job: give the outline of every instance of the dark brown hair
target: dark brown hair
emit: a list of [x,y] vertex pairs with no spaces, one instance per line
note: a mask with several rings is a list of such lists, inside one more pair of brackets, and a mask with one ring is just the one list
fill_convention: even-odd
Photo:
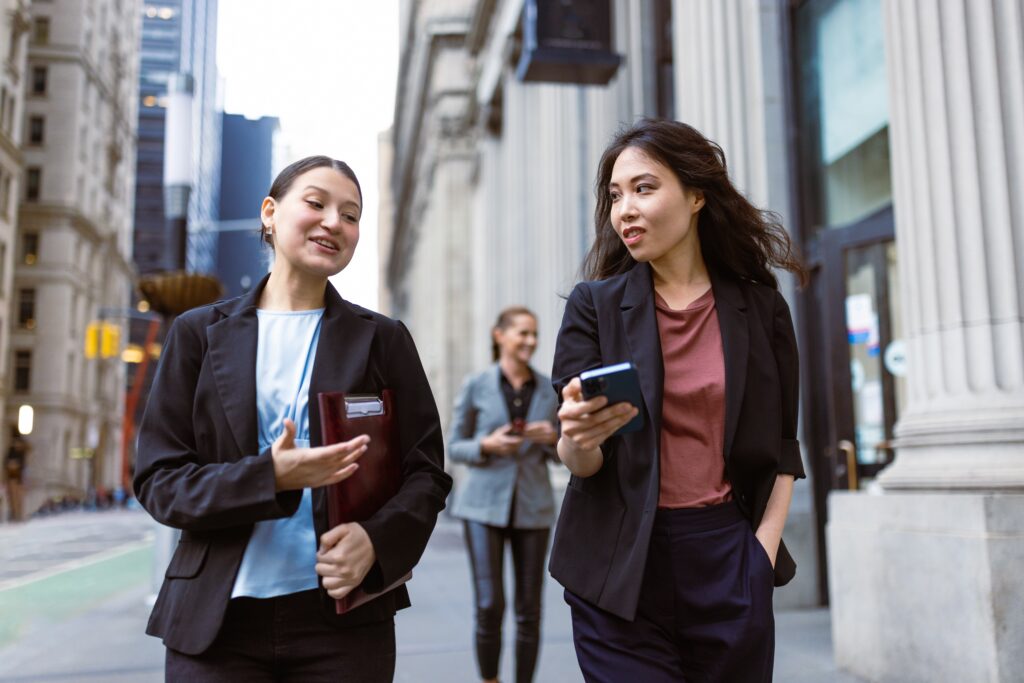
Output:
[[[278,201],[287,194],[295,180],[300,176],[308,171],[318,168],[329,167],[340,173],[352,181],[356,186],[361,205],[363,199],[360,184],[354,172],[349,165],[342,161],[323,155],[316,155],[303,158],[287,166],[277,175],[268,192],[268,196]],[[273,248],[273,242],[271,237],[267,232],[265,226],[261,223],[259,230],[260,235],[263,242]]]
[[717,274],[755,281],[778,289],[778,282],[771,269],[778,266],[796,274],[802,285],[808,276],[776,214],[756,208],[734,187],[728,176],[725,156],[721,147],[687,124],[664,119],[644,118],[617,134],[602,156],[596,181],[595,240],[583,263],[583,277],[588,280],[602,280],[627,271],[636,263],[614,229],[610,220],[611,200],[609,188],[613,167],[619,155],[628,148],[636,148],[672,170],[685,189],[702,192],[706,203],[698,212],[698,233],[702,254],[708,269]]
[[509,306],[501,311],[495,324],[492,330],[492,360],[497,361],[500,357],[500,350],[497,341],[493,339],[493,330],[505,330],[513,324],[515,318],[521,315],[528,315],[536,321],[536,315],[529,309],[523,306]]

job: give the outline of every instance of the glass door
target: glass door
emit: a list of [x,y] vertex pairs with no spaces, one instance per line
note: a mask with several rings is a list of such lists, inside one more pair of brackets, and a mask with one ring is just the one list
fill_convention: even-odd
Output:
[[893,428],[905,403],[906,389],[906,349],[899,306],[899,273],[890,210],[884,210],[853,230],[841,229],[830,231],[823,238],[823,266],[821,274],[825,281],[827,372],[827,393],[831,398],[828,445],[824,450],[831,466],[832,488],[859,489],[868,488],[880,470],[892,460]]

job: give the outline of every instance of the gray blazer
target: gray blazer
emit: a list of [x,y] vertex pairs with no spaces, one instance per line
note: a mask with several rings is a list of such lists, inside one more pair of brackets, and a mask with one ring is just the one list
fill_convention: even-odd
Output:
[[[486,370],[466,379],[456,401],[449,437],[448,452],[452,461],[469,465],[467,472],[456,489],[452,516],[500,527],[511,525],[516,528],[533,529],[548,528],[553,524],[555,515],[554,502],[547,464],[550,459],[558,462],[555,446],[524,442],[514,457],[481,454],[480,440],[495,430],[511,421],[500,383],[501,377],[499,365],[495,364]],[[556,424],[557,398],[547,377],[533,369],[536,386],[527,413],[527,422],[546,420]]]

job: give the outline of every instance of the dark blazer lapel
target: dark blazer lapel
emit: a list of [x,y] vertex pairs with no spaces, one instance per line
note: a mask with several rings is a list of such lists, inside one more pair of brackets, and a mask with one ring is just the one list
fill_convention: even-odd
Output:
[[208,353],[221,402],[232,434],[238,446],[240,456],[257,454],[258,443],[256,403],[256,359],[258,336],[258,320],[256,314],[256,303],[266,281],[266,276],[250,293],[238,299],[214,306],[227,316],[207,328]]
[[311,445],[321,446],[321,431],[317,393],[334,391],[347,392],[370,389],[360,385],[366,374],[369,362],[371,345],[376,331],[376,323],[369,318],[361,316],[351,305],[344,301],[332,285],[328,282],[325,293],[325,308],[310,381],[309,399],[309,424]]
[[724,445],[724,455],[728,459],[736,430],[745,387],[749,345],[749,336],[745,301],[738,284],[731,280],[719,277],[712,273],[711,278],[722,339],[725,369],[726,403]]
[[[656,434],[660,429],[664,375],[662,355],[654,304],[654,295],[650,267],[648,263],[638,263],[628,274],[621,305],[621,315],[633,362],[636,366],[649,419],[654,425]],[[627,359],[615,359],[616,363]]]

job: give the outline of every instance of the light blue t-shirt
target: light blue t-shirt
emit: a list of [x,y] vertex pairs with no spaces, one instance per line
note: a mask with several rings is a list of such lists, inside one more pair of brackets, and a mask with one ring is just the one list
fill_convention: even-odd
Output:
[[[268,449],[283,431],[285,418],[290,418],[296,425],[296,447],[309,447],[308,398],[309,386],[324,308],[314,310],[290,312],[257,310],[258,338],[256,368],[258,433],[259,453]],[[232,592],[232,597],[268,598],[316,588],[319,583],[315,572],[317,540],[313,524],[311,490],[304,488],[298,510],[290,517],[256,523],[246,549]]]

